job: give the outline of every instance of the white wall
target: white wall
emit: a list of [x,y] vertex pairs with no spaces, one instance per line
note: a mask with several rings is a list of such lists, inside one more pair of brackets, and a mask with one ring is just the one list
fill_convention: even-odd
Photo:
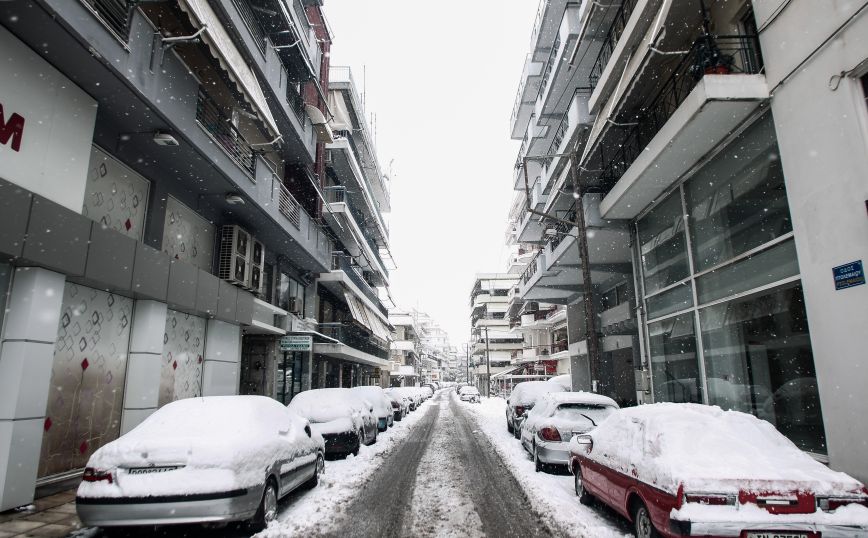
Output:
[[[832,268],[856,260],[868,264],[868,110],[858,78],[848,77],[838,80],[831,78],[857,66],[868,58],[868,9],[860,15],[801,67],[796,67],[864,3],[840,0],[825,2],[792,2],[760,35],[768,76],[769,88],[773,88],[772,109],[777,130],[804,291],[831,466],[868,482],[868,422],[863,419],[868,408],[863,397],[868,377],[868,285],[835,291]],[[755,0],[758,26],[762,26],[781,2],[777,0]]]
[[85,185],[98,103],[5,29],[0,26],[0,48],[3,52],[3,74],[0,78],[0,104],[3,110],[3,120],[7,127],[15,113],[24,119],[20,146],[17,151],[13,147],[15,135],[0,146],[0,177],[54,201],[76,212],[81,212],[85,193]]

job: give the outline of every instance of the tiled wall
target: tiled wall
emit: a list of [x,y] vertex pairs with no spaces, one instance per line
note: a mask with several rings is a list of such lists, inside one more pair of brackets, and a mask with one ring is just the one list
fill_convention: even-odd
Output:
[[175,259],[186,261],[210,273],[212,266],[215,240],[215,226],[201,217],[194,211],[170,196],[166,199],[166,211],[162,250]]
[[120,163],[96,146],[92,146],[82,214],[102,224],[106,227],[135,239],[141,240],[143,235],[149,187],[149,182],[144,178]]
[[164,338],[162,363],[158,404],[160,407],[175,400],[202,395],[202,378],[205,342],[206,319],[179,312],[168,310]]

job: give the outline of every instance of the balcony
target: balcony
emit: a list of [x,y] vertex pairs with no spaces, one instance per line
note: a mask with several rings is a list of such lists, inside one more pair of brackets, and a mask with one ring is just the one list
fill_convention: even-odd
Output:
[[251,180],[255,180],[255,167],[256,161],[252,147],[240,132],[233,125],[230,118],[223,113],[213,99],[200,86],[196,110],[196,121],[212,140],[220,148],[243,170],[247,173]]
[[317,332],[327,338],[315,337],[313,348],[314,353],[384,369],[390,368],[388,343],[351,323],[319,323]]
[[512,139],[520,139],[527,128],[534,106],[539,89],[540,77],[543,67],[543,63],[533,61],[533,55],[529,53],[526,58],[510,120],[511,132]]
[[596,145],[586,156],[585,168],[601,170],[594,181],[604,192],[611,189],[601,205],[601,215],[608,219],[632,219],[645,207],[665,191],[769,99],[769,94],[764,75],[757,74],[763,69],[756,36],[704,36],[697,40],[657,93],[630,118],[624,121],[633,124],[627,129],[604,129]]
[[345,187],[341,186],[325,187],[324,192],[328,205],[323,214],[324,219],[349,253],[364,270],[370,271],[379,275],[376,285],[386,285],[388,273],[379,254],[378,244],[374,240],[368,226],[363,229],[360,223],[367,222],[361,213],[350,200]]
[[539,94],[535,108],[536,115],[540,118],[548,118],[552,116],[563,114],[568,106],[573,88],[586,86],[586,73],[570,65],[570,58],[581,33],[581,16],[583,8],[580,4],[569,3],[566,9],[541,78]]
[[611,58],[620,39],[627,27],[628,23],[633,11],[636,6],[637,0],[622,0],[621,5],[616,12],[610,26],[602,40],[600,50],[591,68],[589,79],[590,87],[595,88]]
[[351,259],[347,256],[337,253],[333,253],[332,258],[332,271],[337,272],[341,272],[355,287],[354,291],[357,291],[364,295],[376,309],[385,316],[388,317],[388,311],[382,303],[377,293],[363,275],[361,267],[352,263]]

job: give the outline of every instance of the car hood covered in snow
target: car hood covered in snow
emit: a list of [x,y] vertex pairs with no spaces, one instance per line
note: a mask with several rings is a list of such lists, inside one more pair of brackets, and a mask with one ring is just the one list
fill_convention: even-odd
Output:
[[[831,470],[801,450],[767,422],[745,413],[723,410],[718,407],[695,404],[660,403],[619,410],[591,432],[593,443],[589,458],[626,474],[631,473],[634,464],[639,479],[674,494],[681,483],[687,491],[737,492],[740,488],[755,491],[792,491],[796,489],[806,489],[820,495],[851,494],[860,492],[862,484],[846,474]],[[585,455],[585,449],[572,440],[572,451]]]

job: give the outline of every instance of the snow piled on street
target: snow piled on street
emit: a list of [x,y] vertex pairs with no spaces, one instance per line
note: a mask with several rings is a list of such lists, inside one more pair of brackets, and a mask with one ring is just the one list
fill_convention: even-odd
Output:
[[385,432],[380,432],[375,444],[361,447],[358,456],[349,456],[343,460],[326,461],[325,472],[320,477],[319,485],[310,491],[290,494],[280,502],[278,520],[256,536],[263,538],[280,538],[293,535],[305,536],[320,535],[330,531],[345,507],[349,505],[359,494],[361,489],[391,451],[406,439],[415,425],[420,421],[434,403],[430,398],[413,412]]
[[454,416],[446,397],[439,400],[440,409],[439,426],[435,430],[429,445],[419,463],[412,499],[412,517],[405,520],[403,535],[417,537],[439,537],[472,538],[484,536],[483,524],[468,493],[472,489],[464,475],[462,463],[454,457],[454,446],[457,433]]
[[480,404],[460,402],[462,406],[473,418],[482,433],[487,437],[505,464],[513,474],[516,480],[524,489],[534,509],[574,536],[591,538],[630,537],[629,526],[626,521],[621,521],[617,516],[598,507],[586,507],[579,503],[574,491],[573,477],[569,475],[558,475],[535,472],[534,465],[521,443],[507,431],[505,418],[506,402],[500,398],[483,398]]

